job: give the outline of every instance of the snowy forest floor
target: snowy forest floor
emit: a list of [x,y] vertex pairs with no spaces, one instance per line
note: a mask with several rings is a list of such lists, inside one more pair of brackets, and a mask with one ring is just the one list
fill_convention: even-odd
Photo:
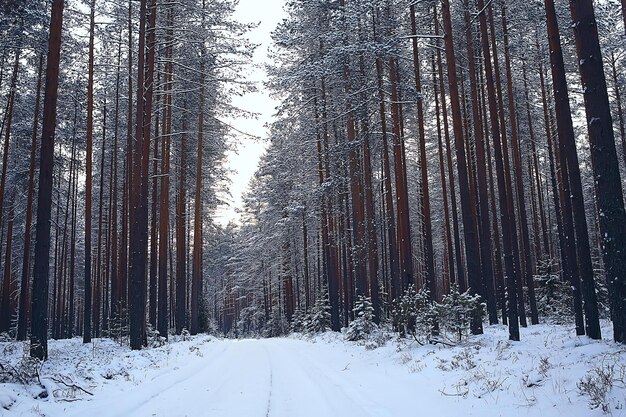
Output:
[[[473,337],[456,347],[421,345],[392,336],[385,343],[346,343],[340,334],[326,333],[312,337],[292,336],[288,338],[232,340],[201,335],[185,340],[174,338],[165,346],[133,352],[108,339],[96,339],[93,343],[84,345],[81,340],[51,341],[49,348],[50,359],[37,369],[24,373],[25,383],[0,383],[0,416],[56,416],[271,417],[369,417],[428,415],[440,417],[485,416],[626,416],[626,348],[607,340],[595,342],[585,337],[575,337],[570,326],[537,325],[522,330],[522,342],[509,343],[506,326],[486,326],[484,336]],[[6,378],[8,365],[25,371],[23,343],[1,342],[0,347],[0,377]],[[607,339],[611,332],[609,324],[604,322],[603,331]]]

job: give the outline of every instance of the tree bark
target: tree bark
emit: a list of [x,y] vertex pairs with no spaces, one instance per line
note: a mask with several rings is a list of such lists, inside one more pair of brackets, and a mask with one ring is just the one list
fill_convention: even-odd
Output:
[[[614,338],[616,342],[626,343],[626,255],[626,218],[610,107],[593,5],[592,0],[572,0],[570,5],[579,63],[579,69],[583,88],[595,188],[600,220],[600,233],[602,237],[602,250],[608,283],[610,284]],[[600,339],[600,333],[593,275],[583,275],[583,296],[585,300],[585,306],[587,333],[591,338]]]
[[48,49],[42,130],[39,183],[35,243],[35,253],[33,287],[30,355],[41,360],[47,359],[47,340],[49,268],[50,230],[52,198],[54,158],[54,146],[57,106],[57,98],[62,24],[64,0],[54,0],[52,4]]
[[494,73],[491,62],[491,58],[484,1],[478,0],[478,8],[482,11],[479,15],[484,66],[487,88],[487,93],[492,137],[494,149],[494,157],[496,164],[496,171],[499,205],[502,230],[502,235],[506,277],[506,288],[508,296],[507,317],[510,340],[519,341],[519,325],[517,289],[518,272],[515,267],[513,248],[513,234],[512,229],[516,226],[512,222],[509,196],[511,195],[510,178],[506,175],[501,138],[500,123],[498,119],[498,108],[496,100]]
[[[442,16],[446,55],[450,101],[453,120],[453,128],[455,139],[455,147],[456,151],[462,214],[465,242],[465,250],[469,285],[472,293],[479,294],[482,286],[479,247],[476,218],[473,211],[476,207],[471,207],[470,189],[465,148],[465,140],[461,116],[461,110],[458,87],[456,61],[454,51],[454,41],[452,33],[452,26],[450,6],[449,0],[442,0]],[[473,318],[471,325],[472,334],[482,334],[482,321],[478,318]]]
[[[557,128],[562,155],[566,160],[569,184],[571,190],[570,195],[575,235],[576,253],[571,257],[578,260],[580,276],[575,276],[573,284],[574,291],[579,291],[581,276],[583,283],[582,295],[584,299],[585,329],[587,335],[593,339],[601,338],[590,249],[581,178],[570,108],[558,24],[553,0],[545,0],[546,12],[548,23],[548,35],[551,52],[550,56],[551,62],[554,94],[556,109]],[[568,234],[567,227],[564,223],[566,237]],[[599,48],[596,57],[600,57]],[[581,297],[579,292],[575,297]],[[577,329],[579,334],[581,329]]]
[[85,222],[84,240],[85,248],[85,297],[83,327],[83,343],[90,343],[92,334],[92,314],[93,310],[92,301],[92,193],[92,166],[93,144],[93,119],[94,95],[93,91],[94,75],[94,42],[95,20],[95,0],[91,0],[90,13],[90,23],[89,46],[87,99],[86,155]]
[[27,189],[27,199],[23,255],[21,279],[19,308],[17,332],[17,341],[25,341],[27,336],[27,328],[30,317],[29,301],[30,285],[30,270],[31,250],[34,188],[36,156],[41,92],[43,67],[43,53],[41,53],[39,58],[37,87],[36,91],[33,127],[31,138],[31,145],[29,169],[29,177]]

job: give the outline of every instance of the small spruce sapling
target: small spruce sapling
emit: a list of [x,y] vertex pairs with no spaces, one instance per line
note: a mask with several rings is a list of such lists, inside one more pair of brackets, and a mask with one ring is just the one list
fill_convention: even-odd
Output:
[[331,321],[330,308],[327,289],[324,289],[317,299],[308,320],[306,324],[306,333],[318,333],[330,330],[331,326]]
[[306,329],[307,318],[305,313],[301,309],[297,309],[294,313],[292,317],[291,326],[291,331],[295,333],[305,333]]
[[392,310],[394,328],[399,332],[402,337],[411,336],[419,342],[419,337],[424,337],[428,338],[434,329],[437,321],[435,305],[430,299],[428,289],[422,288],[418,293],[411,284],[401,297],[394,301],[393,312]]
[[442,330],[456,337],[458,342],[468,335],[472,319],[476,318],[482,321],[485,315],[485,304],[481,302],[480,295],[471,295],[468,291],[461,293],[456,283],[450,287],[450,293],[444,296],[441,303],[437,304],[439,322]]
[[368,339],[370,334],[377,329],[378,326],[374,323],[374,309],[370,298],[359,295],[355,308],[353,310],[356,319],[352,321],[349,326],[346,333],[346,339],[350,341],[355,341]]
[[288,334],[289,330],[289,324],[285,316],[277,309],[273,309],[270,315],[269,319],[265,324],[265,326],[262,332],[262,336],[267,338],[276,337],[282,336]]

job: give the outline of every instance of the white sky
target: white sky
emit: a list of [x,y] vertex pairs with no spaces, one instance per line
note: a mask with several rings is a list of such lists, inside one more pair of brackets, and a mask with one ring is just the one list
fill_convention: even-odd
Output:
[[[259,92],[233,98],[233,104],[243,109],[260,114],[258,119],[251,119],[239,118],[228,121],[239,130],[262,139],[255,140],[245,135],[238,134],[241,142],[237,152],[229,153],[229,167],[235,171],[231,177],[232,183],[230,190],[232,197],[230,205],[218,208],[216,215],[216,222],[224,225],[232,220],[236,221],[240,218],[236,210],[242,208],[242,193],[246,191],[249,182],[258,166],[259,159],[266,147],[267,130],[265,126],[271,122],[278,103],[271,99],[268,93],[262,86],[262,82],[268,78],[263,68],[251,70],[249,74],[244,74],[250,80],[259,82]],[[242,22],[260,23],[259,27],[249,33],[249,38],[256,44],[261,44],[255,52],[254,59],[255,64],[262,65],[268,61],[268,49],[271,43],[271,33],[284,16],[283,7],[286,0],[240,0],[234,15],[236,19]]]

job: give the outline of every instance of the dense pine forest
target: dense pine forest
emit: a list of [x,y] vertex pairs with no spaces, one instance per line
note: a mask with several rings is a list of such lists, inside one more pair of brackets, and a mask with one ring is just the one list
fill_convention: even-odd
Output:
[[242,75],[250,67],[256,41],[248,35],[254,25],[233,18],[237,0],[2,0],[0,14],[0,168],[0,331],[9,340],[29,341],[30,356],[48,358],[48,339],[113,338],[137,351],[156,338],[205,332],[236,337],[271,336],[347,328],[347,336],[355,341],[380,323],[422,342],[450,344],[466,332],[479,336],[486,325],[506,324],[510,341],[520,341],[520,328],[548,322],[571,325],[577,335],[601,339],[601,320],[611,320],[615,342],[626,343],[626,217],[622,176],[626,176],[626,133],[623,97],[626,92],[626,0],[525,1],[489,0],[289,0],[285,6],[286,18],[275,28],[266,89],[281,102],[269,130],[267,149],[250,184],[239,220],[223,227],[214,218],[229,189],[229,153],[235,146],[239,128],[229,121],[248,113],[231,100],[259,88]]

